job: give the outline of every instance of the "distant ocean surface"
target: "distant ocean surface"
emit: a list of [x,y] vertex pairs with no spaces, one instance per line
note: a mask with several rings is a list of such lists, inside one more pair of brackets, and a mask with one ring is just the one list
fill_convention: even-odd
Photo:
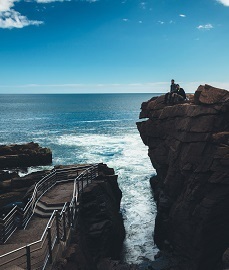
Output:
[[[126,232],[123,255],[124,261],[131,263],[139,263],[153,258],[157,251],[153,241],[153,233],[156,208],[152,198],[149,183],[149,179],[155,172],[147,155],[148,149],[142,142],[136,126],[140,110],[141,103],[151,98],[154,94],[51,94],[45,95],[0,95],[0,144],[12,144],[16,143],[37,142],[42,146],[51,148],[53,155],[53,164],[95,163],[102,162],[113,168],[118,176],[119,185],[123,193],[123,197],[121,206],[125,224]],[[31,172],[43,168],[29,168]]]

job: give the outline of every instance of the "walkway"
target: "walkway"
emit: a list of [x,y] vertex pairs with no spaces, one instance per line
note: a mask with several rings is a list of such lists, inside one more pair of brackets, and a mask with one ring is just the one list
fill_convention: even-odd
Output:
[[[39,200],[36,207],[35,211],[36,213],[38,209],[38,215],[34,214],[28,224],[25,230],[16,230],[6,243],[0,246],[0,256],[7,253],[19,248],[40,240],[49,220],[50,216],[54,209],[61,210],[66,202],[71,202],[73,194],[74,186],[74,181],[70,181],[66,180],[67,179],[74,179],[81,173],[86,170],[81,169],[76,172],[72,172],[66,176],[65,173],[65,182],[59,183],[54,186],[45,193]],[[21,265],[23,265],[23,268],[18,268],[19,264],[13,266],[13,262],[4,266],[0,266],[0,270],[12,269],[25,269],[25,259],[24,255],[25,251],[24,249],[19,252],[23,253],[23,258],[21,258]],[[46,215],[48,217],[40,217],[38,216],[41,211],[40,205],[45,205],[43,211],[51,213]],[[0,264],[10,259],[11,255],[6,258],[2,259],[0,257]],[[52,233],[53,235],[53,230],[56,230],[56,224],[52,223],[53,224]],[[84,178],[81,179],[84,187],[86,183]],[[63,231],[63,227],[60,223],[61,230]],[[46,210],[50,207],[50,211]],[[32,254],[34,258],[35,254]],[[77,189],[76,192],[77,195]],[[44,238],[47,239],[47,237]]]
[[[0,246],[0,255],[4,254],[20,247],[24,246],[28,244],[36,241],[40,239],[49,219],[47,218],[43,218],[33,215],[25,230],[16,230],[13,235],[5,244]],[[64,205],[65,202],[70,202],[72,198],[73,188],[73,182],[69,182],[62,184],[58,184],[52,188],[39,200],[51,205],[56,203]]]

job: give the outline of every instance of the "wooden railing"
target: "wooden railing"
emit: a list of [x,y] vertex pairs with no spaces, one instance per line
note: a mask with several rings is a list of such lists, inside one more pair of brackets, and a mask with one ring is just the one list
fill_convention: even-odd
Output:
[[[33,194],[31,198],[23,210],[21,210],[17,207],[14,207],[1,223],[2,233],[2,242],[6,241],[15,230],[17,227],[26,226],[33,213],[37,200],[54,185],[58,182],[69,181],[74,180],[74,187],[71,202],[65,203],[60,213],[56,210],[54,210],[40,239],[37,241],[7,253],[0,256],[0,269],[5,269],[12,265],[16,265],[24,269],[45,269],[47,263],[53,264],[53,258],[54,250],[57,249],[60,244],[67,243],[70,233],[71,228],[74,228],[76,223],[78,206],[78,196],[83,190],[87,186],[95,179],[98,174],[98,164],[73,168],[63,169],[54,169],[51,173],[40,180],[35,186]],[[77,177],[74,179],[69,178],[69,173],[77,173]],[[78,171],[82,171],[83,169],[84,171],[78,175]]]

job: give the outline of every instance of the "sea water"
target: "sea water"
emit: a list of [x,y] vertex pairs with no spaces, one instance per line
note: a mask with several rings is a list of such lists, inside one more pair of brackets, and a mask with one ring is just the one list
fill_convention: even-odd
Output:
[[[140,110],[141,103],[151,98],[154,94],[70,94],[50,95],[0,95],[0,144],[19,144],[33,141],[44,147],[50,147],[53,153],[53,165],[62,164],[91,163],[98,163],[102,162],[115,169],[123,195],[121,206],[126,232],[126,237],[123,250],[123,260],[129,263],[140,263],[147,260],[152,260],[157,251],[153,241],[154,222],[156,209],[149,186],[149,179],[155,172],[147,155],[148,149],[143,143],[136,127]],[[41,169],[32,167],[29,172]]]

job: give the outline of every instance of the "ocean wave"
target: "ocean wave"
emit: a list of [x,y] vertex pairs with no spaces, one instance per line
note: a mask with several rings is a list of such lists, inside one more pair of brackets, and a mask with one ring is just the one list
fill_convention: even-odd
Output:
[[77,123],[95,123],[110,122],[115,122],[130,121],[138,121],[135,119],[101,119],[97,120],[79,120],[74,122]]

